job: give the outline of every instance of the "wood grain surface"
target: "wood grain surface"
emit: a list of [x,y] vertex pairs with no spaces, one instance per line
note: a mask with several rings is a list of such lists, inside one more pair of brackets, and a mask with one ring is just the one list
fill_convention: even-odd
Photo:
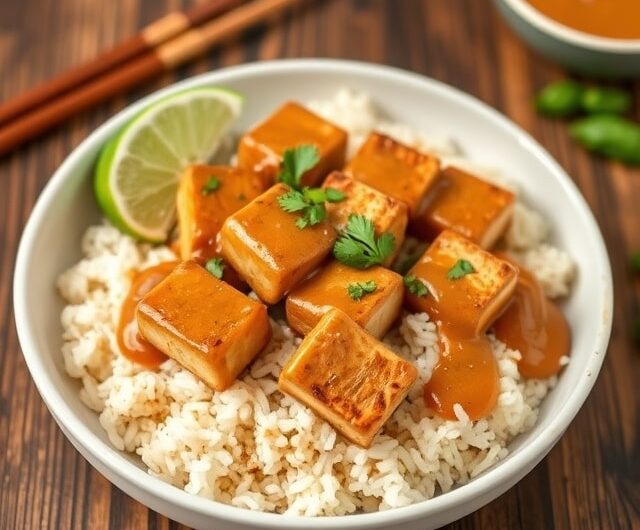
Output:
[[[259,28],[182,69],[78,117],[0,161],[0,529],[176,529],[182,527],[134,501],[104,479],[76,452],[54,423],[29,376],[17,342],[11,296],[13,265],[20,234],[39,192],[65,156],[101,122],[130,102],[175,80],[228,65],[273,58],[315,56],[356,59],[393,65],[425,74],[467,91],[506,114],[541,142],[576,181],[596,215],[609,247],[615,280],[615,322],[610,348],[600,377],[584,407],[551,454],[514,488],[481,510],[447,527],[451,529],[640,529],[640,391],[640,353],[629,339],[634,315],[640,314],[640,282],[629,273],[627,255],[640,247],[640,172],[594,158],[575,146],[562,123],[538,118],[530,105],[534,92],[545,83],[563,76],[562,70],[526,49],[501,21],[490,0],[327,0]],[[190,2],[175,0],[112,0],[105,2],[82,0],[1,0],[0,5],[0,97],[1,101],[108,48],[172,9],[188,7]],[[635,92],[635,118],[640,120],[640,81],[626,86]]]

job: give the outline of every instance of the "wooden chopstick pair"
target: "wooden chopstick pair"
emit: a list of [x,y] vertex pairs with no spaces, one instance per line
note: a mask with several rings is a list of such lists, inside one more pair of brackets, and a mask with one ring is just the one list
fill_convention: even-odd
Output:
[[250,27],[282,12],[303,0],[211,0],[188,11],[172,13],[146,27],[142,32],[83,66],[72,70],[0,106],[0,156],[75,114],[141,83],[164,71],[170,70],[199,55],[211,47],[240,33]]

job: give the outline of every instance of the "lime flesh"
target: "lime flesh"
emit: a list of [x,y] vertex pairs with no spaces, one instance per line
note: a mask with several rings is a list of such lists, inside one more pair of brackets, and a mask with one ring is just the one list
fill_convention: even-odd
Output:
[[240,113],[243,101],[242,96],[230,90],[212,87],[186,90],[153,103],[138,115],[104,146],[97,163],[94,183],[97,200],[108,219],[121,230],[140,239],[153,242],[164,241],[175,222],[176,194],[179,178],[184,169],[190,164],[207,162],[215,153],[224,137]]

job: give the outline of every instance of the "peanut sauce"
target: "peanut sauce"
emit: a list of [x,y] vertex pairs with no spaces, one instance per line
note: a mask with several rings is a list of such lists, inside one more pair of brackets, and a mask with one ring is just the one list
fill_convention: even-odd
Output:
[[524,377],[544,379],[557,374],[562,366],[560,362],[561,358],[569,353],[571,340],[569,327],[565,318],[556,305],[547,299],[539,283],[529,270],[519,267],[520,272],[513,298],[503,314],[496,321],[493,326],[496,337],[510,348],[519,350],[523,356],[518,365],[519,371]]
[[141,298],[171,273],[178,263],[177,260],[158,264],[137,273],[133,280],[128,293],[122,305],[117,331],[117,341],[123,355],[130,360],[151,369],[156,368],[165,361],[168,357],[144,339],[139,333],[136,315],[136,308]]
[[[453,405],[459,404],[472,421],[487,416],[495,406],[499,392],[499,376],[497,363],[486,333],[488,327],[505,307],[516,285],[517,269],[512,265],[477,247],[474,243],[451,231],[443,231],[409,272],[426,284],[429,294],[419,297],[407,292],[407,303],[412,310],[426,312],[437,327],[440,345],[440,358],[424,388],[424,398],[426,406],[445,419],[457,420]],[[474,255],[477,271],[457,279],[449,279],[448,274],[458,257]]]
[[490,344],[485,335],[476,335],[470,328],[467,332],[454,322],[438,322],[438,330],[440,341],[440,359],[433,371],[432,376],[424,387],[424,397],[426,405],[437,412],[439,416],[451,420],[457,419],[453,408],[455,404],[460,404],[470,419],[474,421],[488,415],[495,406],[499,391],[499,375],[496,361]]
[[564,25],[579,31],[600,36],[617,39],[640,39],[640,1],[636,0],[527,0],[531,5],[545,15]]

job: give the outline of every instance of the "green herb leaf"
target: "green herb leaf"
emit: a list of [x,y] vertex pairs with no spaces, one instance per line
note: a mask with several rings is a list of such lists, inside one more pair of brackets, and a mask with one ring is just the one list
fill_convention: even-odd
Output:
[[221,183],[218,177],[215,176],[211,176],[205,185],[202,187],[201,191],[202,195],[206,196],[215,191],[220,187]]
[[206,270],[218,279],[222,279],[224,270],[226,266],[223,259],[219,257],[208,260],[205,265]]
[[[329,198],[326,189],[305,187],[300,191],[296,189],[292,189],[278,198],[278,203],[283,210],[289,213],[302,212],[302,216],[296,222],[296,226],[301,229],[321,223],[326,217],[326,210],[324,204]],[[338,197],[334,194],[331,196],[335,199]]]
[[348,285],[347,290],[349,295],[352,299],[357,301],[361,300],[364,295],[372,293],[377,289],[377,285],[374,280],[370,280],[365,282],[356,282]]
[[290,213],[302,212],[302,216],[296,220],[296,226],[301,229],[321,223],[326,217],[326,211],[323,202],[317,204],[305,196],[305,193],[293,189],[278,198],[278,202],[280,206],[285,212]]
[[302,192],[292,189],[290,191],[278,197],[278,202],[280,206],[285,212],[292,213],[302,211],[309,207],[309,204]]
[[310,205],[306,207],[303,213],[303,216],[299,218],[296,222],[296,226],[300,229],[304,229],[308,226],[313,226],[320,223],[325,219],[326,215],[326,211],[323,204],[318,205]]
[[323,204],[326,199],[326,195],[325,191],[321,188],[315,188],[305,187],[303,190],[303,194],[305,198],[310,202],[314,204]]
[[329,187],[325,189],[326,197],[326,201],[333,203],[341,202],[347,197],[343,192],[339,190],[334,188]]
[[362,269],[383,263],[395,248],[395,237],[391,234],[386,232],[376,238],[373,222],[364,216],[353,214],[349,216],[347,225],[334,245],[333,253],[337,260],[349,266]]
[[412,275],[408,275],[403,278],[404,284],[410,293],[415,296],[419,297],[423,297],[429,294],[428,288],[423,281]]
[[320,159],[317,147],[313,145],[300,145],[294,148],[285,150],[283,154],[282,168],[278,176],[277,180],[286,184],[293,188],[300,189],[300,180],[305,173],[317,165]]
[[456,280],[460,279],[469,274],[477,272],[476,271],[472,264],[468,260],[462,259],[458,259],[452,268],[448,271],[447,276],[447,280]]

